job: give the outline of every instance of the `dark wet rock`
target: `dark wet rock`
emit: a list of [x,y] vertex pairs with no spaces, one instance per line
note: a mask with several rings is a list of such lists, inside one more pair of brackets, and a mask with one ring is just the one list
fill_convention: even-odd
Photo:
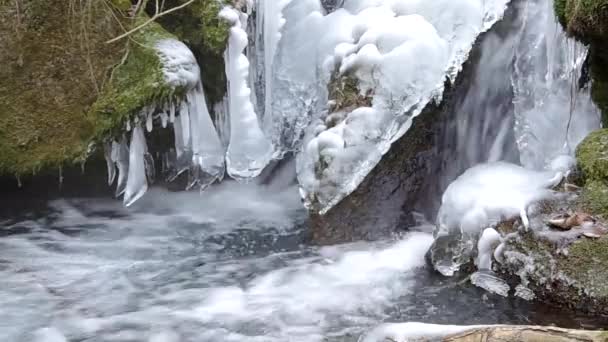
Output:
[[345,0],[321,0],[322,5],[323,7],[328,13],[333,11],[339,8],[343,5],[344,1]]

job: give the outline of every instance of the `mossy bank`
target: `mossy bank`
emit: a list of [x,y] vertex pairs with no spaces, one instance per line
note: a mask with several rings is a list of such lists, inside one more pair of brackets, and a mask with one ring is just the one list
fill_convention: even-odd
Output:
[[[100,141],[118,134],[127,119],[146,105],[163,101],[169,97],[180,96],[181,89],[173,89],[165,85],[159,59],[154,49],[155,43],[160,39],[176,37],[191,47],[202,66],[205,86],[213,100],[221,98],[225,89],[222,54],[227,40],[228,28],[216,17],[223,3],[216,0],[197,0],[185,7],[146,25],[129,36],[112,43],[108,41],[147,21],[157,11],[149,6],[135,13],[130,0],[81,1],[23,0],[12,1],[0,0],[0,62],[3,66],[0,70],[0,175],[28,175],[65,165],[84,161]],[[185,4],[186,0],[165,1],[165,9]]]

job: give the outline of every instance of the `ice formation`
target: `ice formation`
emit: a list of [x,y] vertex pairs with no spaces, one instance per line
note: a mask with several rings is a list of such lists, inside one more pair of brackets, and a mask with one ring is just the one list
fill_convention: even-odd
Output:
[[129,167],[127,181],[124,196],[124,205],[129,206],[143,196],[147,190],[148,186],[146,175],[146,171],[144,158],[147,153],[147,148],[143,130],[139,124],[136,124],[133,130],[129,153]]
[[258,176],[271,159],[273,152],[271,143],[266,138],[260,126],[252,101],[251,91],[248,84],[249,78],[249,61],[244,51],[248,43],[248,38],[246,30],[247,15],[226,6],[219,15],[233,25],[230,29],[228,45],[225,55],[225,65],[228,84],[228,101],[227,112],[230,119],[230,138],[226,156],[227,172],[234,179],[248,179]]
[[560,171],[537,171],[526,169],[520,166],[504,162],[494,162],[476,166],[466,171],[448,186],[442,197],[442,202],[438,215],[434,235],[437,241],[431,250],[431,258],[435,268],[441,273],[450,277],[463,264],[470,260],[477,241],[482,230],[503,220],[519,217],[526,229],[529,225],[527,210],[530,205],[553,194],[551,188],[559,184],[564,174]]
[[573,155],[576,147],[588,133],[600,126],[600,111],[591,100],[589,88],[579,90],[579,80],[588,49],[582,44],[567,36],[562,27],[556,20],[552,0],[535,0],[526,2],[515,52],[515,69],[511,76],[514,90],[515,130],[522,165],[538,169],[542,168],[559,154]]
[[497,276],[491,271],[477,271],[470,276],[470,280],[472,284],[485,290],[491,293],[499,295],[507,298],[510,288],[506,281]]
[[223,177],[225,168],[225,151],[209,114],[202,85],[199,66],[194,56],[185,44],[174,39],[163,39],[156,43],[155,48],[161,62],[166,84],[176,89],[183,89],[187,91],[184,98],[165,99],[165,103],[151,104],[145,107],[135,116],[134,125],[127,121],[126,131],[131,133],[131,143],[127,145],[127,138],[123,137],[120,143],[111,141],[110,147],[106,145],[106,158],[108,165],[108,180],[111,184],[114,180],[115,166],[119,169],[116,196],[124,195],[124,204],[130,205],[139,199],[147,191],[148,181],[152,182],[156,173],[154,160],[147,150],[146,139],[143,125],[148,133],[153,131],[156,119],[164,129],[171,123],[175,135],[173,157],[164,156],[164,167],[173,169],[168,180],[173,179],[186,170],[190,171],[189,188],[197,185],[203,188]]
[[[501,17],[507,2],[502,0],[486,1],[470,0],[425,2],[408,0],[394,0],[390,1],[362,0],[347,1],[341,8],[325,16],[319,1],[305,0],[290,3],[283,11],[286,22],[275,60],[276,68],[272,82],[272,107],[264,119],[273,121],[279,147],[288,151],[301,143],[305,144],[298,156],[298,176],[303,195],[308,205],[323,213],[353,191],[395,141],[409,129],[413,120],[432,100],[440,100],[446,78],[453,80],[465,60],[477,36],[488,28]],[[334,125],[326,121],[323,113],[327,108],[327,85],[333,72],[357,78],[361,93],[373,93],[372,106],[347,111],[342,121]],[[286,139],[285,130],[290,130]]]
[[492,258],[495,248],[500,244],[501,240],[500,234],[493,228],[486,228],[481,235],[477,245],[477,252],[476,265],[479,270],[492,270]]

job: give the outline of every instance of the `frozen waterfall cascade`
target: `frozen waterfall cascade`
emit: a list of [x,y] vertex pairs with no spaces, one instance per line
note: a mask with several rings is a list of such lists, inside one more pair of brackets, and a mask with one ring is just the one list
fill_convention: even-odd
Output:
[[223,178],[225,171],[225,150],[209,114],[202,85],[199,66],[193,54],[186,45],[176,39],[165,39],[158,42],[155,47],[163,68],[163,72],[166,83],[176,89],[186,89],[185,97],[168,99],[163,103],[151,104],[141,109],[132,121],[127,121],[125,134],[131,134],[131,143],[128,145],[126,136],[119,142],[106,143],[106,159],[108,164],[109,184],[114,181],[115,166],[118,170],[116,197],[124,194],[124,202],[128,207],[144,195],[149,183],[153,182],[156,172],[152,154],[148,153],[144,128],[150,133],[153,129],[156,121],[162,129],[167,129],[171,122],[175,139],[172,151],[162,156],[163,171],[170,171],[167,180],[171,181],[184,171],[189,171],[188,189],[198,185],[202,190],[214,182]]
[[567,36],[557,21],[551,0],[526,1],[522,20],[519,44],[516,48],[515,70],[512,76],[515,98],[514,102],[516,119],[515,130],[522,166],[539,169],[545,167],[549,161],[561,154],[573,155],[576,147],[588,133],[600,126],[600,111],[591,100],[589,88],[579,89],[578,82],[587,52],[587,47]]
[[[507,2],[502,0],[488,1],[465,0],[457,1],[414,2],[407,0],[383,1],[346,1],[341,8],[326,15],[319,1],[307,0],[290,3],[283,12],[286,21],[275,58],[272,82],[272,107],[265,119],[274,123],[274,143],[286,151],[303,144],[298,156],[298,177],[301,187],[301,192],[308,207],[323,214],[354,190],[388,150],[393,142],[400,138],[410,127],[413,119],[432,101],[440,101],[445,78],[454,80],[479,34],[487,30],[503,15]],[[327,85],[332,74],[355,76],[360,92],[373,94],[372,106],[348,110],[341,115],[344,119],[336,123],[333,117],[327,117]]]
[[225,6],[220,15],[232,25],[230,31],[228,45],[225,55],[226,74],[228,82],[227,109],[230,125],[230,137],[226,157],[227,173],[236,180],[247,180],[258,176],[270,161],[273,155],[273,149],[272,145],[263,132],[252,102],[252,94],[249,84],[249,61],[244,53],[248,40],[246,29],[248,15]]
[[[567,37],[554,18],[552,0],[537,0],[520,3],[518,19],[520,30],[512,33],[507,40],[515,43],[514,68],[511,78],[513,90],[513,106],[515,121],[512,129],[514,133],[522,167],[504,163],[491,163],[473,167],[465,172],[449,185],[443,196],[434,235],[436,239],[431,251],[433,264],[440,273],[450,276],[473,257],[482,229],[493,226],[502,219],[520,217],[524,225],[528,227],[527,208],[542,199],[552,196],[550,190],[575,164],[573,157],[576,146],[591,131],[600,126],[599,112],[591,101],[588,88],[579,89],[578,81],[586,54],[585,47]],[[530,174],[517,182],[515,175]],[[466,187],[466,183],[470,185],[478,183],[475,189]],[[468,129],[457,134],[470,134]],[[505,157],[498,155],[498,160]],[[500,188],[508,184],[507,188]]]

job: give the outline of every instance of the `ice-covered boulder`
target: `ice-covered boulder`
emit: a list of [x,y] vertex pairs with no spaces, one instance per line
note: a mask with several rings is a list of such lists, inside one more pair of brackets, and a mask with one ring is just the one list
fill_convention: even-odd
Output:
[[442,203],[437,218],[436,227],[434,232],[435,242],[431,248],[431,259],[435,269],[444,275],[450,276],[459,270],[460,266],[470,261],[476,251],[477,242],[482,231],[486,228],[495,225],[501,221],[516,218],[520,219],[525,229],[529,228],[528,209],[532,204],[552,196],[551,188],[559,184],[563,178],[563,172],[550,170],[544,171],[529,170],[517,165],[504,162],[495,162],[475,166],[466,171],[448,186],[442,197]]

